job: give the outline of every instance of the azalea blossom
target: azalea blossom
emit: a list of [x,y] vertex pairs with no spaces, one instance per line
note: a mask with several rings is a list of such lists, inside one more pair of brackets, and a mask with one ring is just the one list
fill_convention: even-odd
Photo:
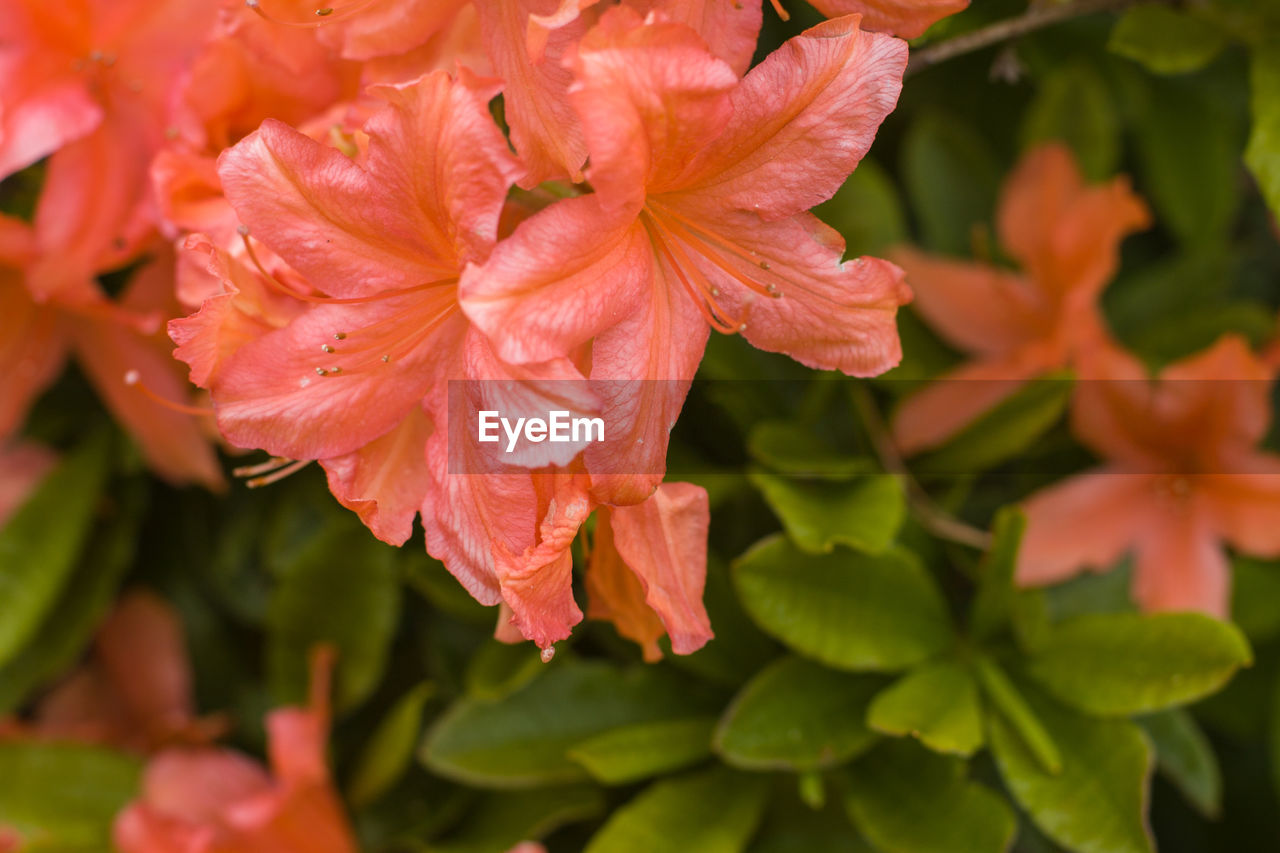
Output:
[[1034,494],[1025,504],[1028,525],[1019,555],[1017,577],[1025,585],[1056,583],[1084,570],[1106,571],[1128,552],[1134,555],[1133,598],[1147,610],[1199,610],[1226,619],[1229,601],[1229,568],[1223,544],[1258,557],[1280,557],[1280,457],[1257,449],[1271,422],[1270,389],[1274,373],[1254,356],[1242,339],[1228,335],[1208,350],[1167,367],[1150,383],[1139,361],[1110,344],[1088,355],[1088,377],[1078,384],[1072,409],[1072,429],[1079,440],[1103,458],[1103,465]]
[[1122,176],[1100,185],[1086,186],[1069,150],[1054,142],[1028,150],[1003,187],[997,214],[997,232],[1004,251],[1021,266],[1018,273],[988,263],[951,260],[903,247],[891,254],[903,268],[916,297],[915,308],[941,337],[953,346],[972,355],[974,359],[938,377],[935,382],[906,399],[895,414],[892,431],[903,453],[915,453],[941,444],[1028,381],[1056,369],[1077,365],[1081,356],[1102,344],[1106,333],[1098,306],[1098,298],[1119,264],[1119,246],[1125,235],[1149,225],[1147,208]]
[[215,718],[197,719],[194,706],[192,677],[183,629],[175,611],[165,601],[152,593],[136,590],[123,595],[98,630],[89,659],[59,683],[37,703],[29,720],[7,724],[4,736],[99,743],[135,751],[149,751],[177,743],[199,743],[208,741],[218,734],[222,724]]
[[274,853],[356,853],[356,842],[332,782],[325,756],[330,722],[329,693],[333,654],[321,653],[313,657],[311,696],[307,708],[281,708],[268,714],[266,723],[270,772],[250,757],[234,751],[211,747],[170,748],[151,759],[143,772],[141,795],[115,818],[113,842],[122,853],[245,853],[270,850]]
[[896,102],[906,55],[903,42],[859,30],[856,18],[834,19],[792,40],[741,79],[686,26],[618,7],[607,11],[570,60],[576,78],[570,98],[582,121],[590,159],[591,194],[559,201],[520,224],[483,265],[469,267],[461,283],[462,303],[469,317],[493,340],[498,356],[511,363],[533,363],[564,357],[591,341],[591,379],[630,382],[605,401],[605,419],[627,424],[625,433],[585,451],[595,497],[609,504],[643,501],[660,480],[667,439],[712,328],[741,334],[758,347],[787,353],[807,365],[859,375],[874,375],[894,365],[901,356],[893,317],[909,296],[896,266],[868,257],[842,264],[843,241],[807,211],[834,193],[871,144],[877,126]]
[[197,419],[160,403],[123,382],[127,372],[141,378],[151,391],[177,401],[189,391],[170,355],[161,331],[160,317],[174,308],[172,289],[172,256],[164,252],[137,272],[117,303],[106,298],[96,284],[88,284],[74,296],[61,293],[42,301],[34,297],[28,287],[40,260],[34,229],[15,218],[0,216],[0,353],[8,367],[5,381],[0,384],[0,437],[13,433],[22,423],[35,398],[59,376],[68,356],[73,354],[107,406],[138,442],[148,461],[160,475],[175,482],[197,482],[216,488],[222,483],[221,470]]

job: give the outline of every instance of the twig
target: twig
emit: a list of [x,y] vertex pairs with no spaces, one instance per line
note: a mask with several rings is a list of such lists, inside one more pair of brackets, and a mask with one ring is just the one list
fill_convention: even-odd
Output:
[[938,506],[914,478],[894,445],[892,438],[875,402],[864,382],[854,382],[852,391],[853,403],[867,431],[881,465],[890,473],[899,477],[902,481],[909,506],[923,527],[937,537],[984,551],[991,546],[992,538],[989,533],[959,520]]
[[1066,2],[1034,5],[1022,16],[1004,20],[932,45],[912,54],[906,72],[907,76],[952,58],[982,49],[1072,18],[1133,5],[1138,0],[1070,0]]

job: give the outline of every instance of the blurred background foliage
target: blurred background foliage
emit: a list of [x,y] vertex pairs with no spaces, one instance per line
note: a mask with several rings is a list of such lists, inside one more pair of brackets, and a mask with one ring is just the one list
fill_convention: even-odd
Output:
[[[1186,613],[1140,617],[1129,602],[1126,568],[1029,593],[1011,583],[1022,520],[1012,506],[1039,486],[1090,462],[1063,422],[1069,382],[1030,388],[944,447],[955,473],[906,482],[877,455],[884,417],[910,382],[933,376],[959,358],[907,310],[902,367],[872,383],[819,375],[729,337],[715,337],[672,443],[670,476],[702,483],[713,499],[707,603],[717,638],[698,653],[650,665],[606,623],[584,623],[546,665],[531,644],[506,646],[492,639],[496,613],[475,603],[417,541],[398,551],[379,543],[333,501],[314,467],[261,491],[176,491],[150,477],[73,369],[40,404],[25,431],[65,452],[61,465],[0,532],[0,715],[24,710],[80,658],[119,590],[141,585],[163,594],[182,614],[200,709],[228,714],[231,744],[261,755],[265,710],[305,699],[308,650],[321,641],[338,648],[332,755],[338,780],[366,851],[504,851],[523,839],[542,839],[550,850],[627,851],[1108,851],[1257,849],[1280,834],[1280,564],[1235,560],[1233,625]],[[1260,345],[1274,335],[1280,292],[1280,7],[1267,1],[1218,0],[1186,4],[1111,4],[1123,10],[1083,15],[928,66],[916,65],[870,156],[820,214],[844,233],[851,254],[878,254],[901,242],[964,258],[993,256],[992,221],[999,184],[1028,144],[1063,139],[1094,181],[1126,172],[1156,213],[1154,227],[1125,241],[1122,271],[1105,293],[1105,315],[1118,337],[1153,368],[1202,349],[1229,331]],[[45,832],[46,850],[106,850],[111,816],[137,792],[139,763],[101,747],[0,744],[0,823]],[[1028,12],[1025,1],[982,0],[921,38],[917,56]],[[761,55],[818,18],[808,7],[791,3],[789,24],[767,14]],[[41,177],[35,168],[0,186],[5,211],[28,215]],[[991,534],[972,541],[939,534],[932,511]]]

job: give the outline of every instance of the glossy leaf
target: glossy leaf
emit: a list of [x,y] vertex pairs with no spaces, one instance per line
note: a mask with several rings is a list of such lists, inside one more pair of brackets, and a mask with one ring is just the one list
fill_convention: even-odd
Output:
[[905,517],[906,503],[900,480],[892,475],[879,475],[844,481],[800,480],[753,470],[750,476],[752,484],[761,491],[767,502],[781,520],[795,544],[808,553],[830,553],[839,543],[872,554],[882,553],[891,545]]
[[601,790],[586,784],[525,791],[487,794],[463,819],[460,825],[445,839],[426,848],[432,853],[507,853],[521,841],[538,839],[562,826],[596,817],[604,810],[605,802]]
[[1001,717],[994,718],[990,729],[991,747],[1006,786],[1042,833],[1068,849],[1082,853],[1152,853],[1154,846],[1145,820],[1154,755],[1140,729],[1130,721],[1087,717],[1057,705],[1053,701],[1030,691],[1026,692],[1037,717],[1061,749],[1062,762],[1060,772],[1050,774],[1042,768],[1021,739]]
[[1009,848],[1016,829],[1015,816],[1002,797],[985,786],[965,779],[965,763],[934,754],[908,741],[887,741],[850,767],[846,805],[853,821],[877,849],[899,853],[999,853]]
[[980,566],[978,587],[970,609],[969,628],[975,639],[989,639],[1010,625],[1014,617],[1015,600],[1018,594],[1014,584],[1017,555],[1026,523],[1025,517],[1017,508],[1005,508],[998,513],[992,527],[992,543]]
[[1027,672],[1061,701],[1092,714],[1117,715],[1151,712],[1190,702],[1216,691],[1242,666],[1250,665],[1252,657],[1248,644],[1235,626],[1195,613],[1166,613],[1150,614],[1118,613],[1081,615],[1054,627],[1047,642],[1029,659]]
[[40,484],[0,530],[0,664],[9,663],[39,630],[42,622],[56,605],[60,594],[74,571],[77,559],[91,532],[94,511],[107,476],[110,442],[107,434],[97,434],[68,455]]
[[331,528],[315,538],[286,565],[272,598],[269,612],[268,665],[272,691],[281,703],[300,702],[306,693],[309,655],[320,644],[331,644],[337,651],[335,707],[349,710],[364,701],[379,683],[399,612],[399,584],[394,565],[395,552],[376,540],[364,529],[345,526]]
[[1143,717],[1137,720],[1153,743],[1156,751],[1158,771],[1173,783],[1192,805],[1206,817],[1216,818],[1221,811],[1222,793],[1221,771],[1209,740],[1190,714],[1183,710],[1171,710]]
[[665,670],[646,668],[623,671],[601,663],[556,662],[522,689],[500,700],[462,699],[447,710],[428,733],[420,754],[431,771],[474,786],[516,788],[583,780],[589,777],[586,769],[568,755],[572,749],[605,732],[644,723],[688,718],[689,713],[712,712],[718,704],[715,696],[690,689],[688,682]]
[[116,814],[137,794],[142,765],[136,758],[99,747],[67,743],[10,742],[0,744],[0,779],[6,780],[0,787],[0,827],[9,826],[25,839],[31,850],[109,850],[110,829]]
[[969,756],[983,745],[983,711],[976,680],[967,665],[953,660],[942,660],[925,664],[903,676],[899,681],[875,696],[868,710],[867,723],[871,729],[889,735],[914,737],[927,747],[938,752]]
[[767,791],[767,780],[760,776],[741,774],[721,767],[705,772],[663,780],[652,785],[614,813],[586,848],[586,853],[648,853],[659,850],[695,850],[701,853],[737,853],[743,850],[761,818]]
[[714,717],[704,717],[642,723],[613,729],[586,739],[568,751],[569,757],[586,768],[593,778],[604,784],[614,785],[631,783],[652,776],[677,770],[697,762],[711,754],[711,740],[716,721]]
[[1245,160],[1256,179],[1273,214],[1280,215],[1280,35],[1254,47],[1251,56],[1251,72],[1250,81],[1252,125],[1245,155]]
[[368,741],[347,787],[349,800],[358,808],[376,800],[396,783],[412,763],[415,749],[418,742],[424,708],[435,690],[431,684],[425,682],[416,686],[400,698],[382,720]]
[[1202,16],[1197,17],[1156,3],[1145,3],[1127,9],[1113,28],[1107,46],[1114,53],[1137,61],[1151,71],[1163,74],[1175,74],[1193,71],[1203,67],[1222,51],[1227,42],[1226,34]]
[[899,548],[876,557],[841,548],[825,555],[808,555],[779,535],[761,541],[738,560],[733,576],[745,609],[762,628],[803,655],[839,669],[894,671],[922,661],[946,649],[952,642],[950,618],[935,581],[913,555]]
[[715,733],[715,749],[729,764],[745,769],[784,769],[802,771],[837,766],[866,750],[877,738],[864,721],[871,697],[884,685],[881,679],[834,671],[800,658],[786,657],[770,665],[745,686],[727,710]]

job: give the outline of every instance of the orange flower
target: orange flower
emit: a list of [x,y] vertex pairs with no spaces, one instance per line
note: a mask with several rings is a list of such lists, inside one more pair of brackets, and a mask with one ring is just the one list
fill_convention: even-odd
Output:
[[1035,376],[1074,364],[1079,354],[1100,344],[1105,333],[1096,301],[1118,267],[1120,241],[1129,233],[1149,224],[1147,207],[1131,192],[1125,177],[1097,186],[1086,186],[1067,148],[1050,143],[1028,152],[1004,185],[996,226],[1004,249],[1022,268],[1021,275],[984,263],[953,261],[902,247],[892,258],[905,269],[920,314],[947,342],[975,357],[905,401],[894,417],[894,435],[902,451],[909,454],[937,446]]
[[220,720],[197,720],[192,697],[192,679],[182,628],[176,613],[163,599],[142,590],[126,593],[100,627],[90,659],[45,696],[36,707],[31,721],[9,725],[7,735],[99,743],[144,752],[175,741],[202,742],[212,739],[221,728]]
[[326,766],[325,751],[329,725],[328,694],[333,655],[325,652],[313,657],[311,698],[308,708],[282,708],[267,716],[270,773],[248,757],[230,750],[213,748],[182,748],[167,750],[152,759],[144,772],[141,796],[116,817],[113,842],[124,853],[355,853],[357,846]]
[[1018,579],[1026,585],[1054,583],[1086,569],[1106,570],[1128,552],[1135,553],[1133,596],[1142,608],[1152,610],[1195,609],[1226,618],[1229,599],[1229,570],[1222,543],[1260,557],[1280,556],[1280,457],[1255,449],[1269,427],[1271,371],[1254,356],[1241,339],[1228,335],[1207,351],[1167,367],[1152,384],[1135,358],[1107,344],[1088,356],[1083,366],[1090,378],[1078,384],[1071,422],[1077,438],[1107,460],[1102,466],[1033,495],[1025,505],[1029,524],[1019,557]]

